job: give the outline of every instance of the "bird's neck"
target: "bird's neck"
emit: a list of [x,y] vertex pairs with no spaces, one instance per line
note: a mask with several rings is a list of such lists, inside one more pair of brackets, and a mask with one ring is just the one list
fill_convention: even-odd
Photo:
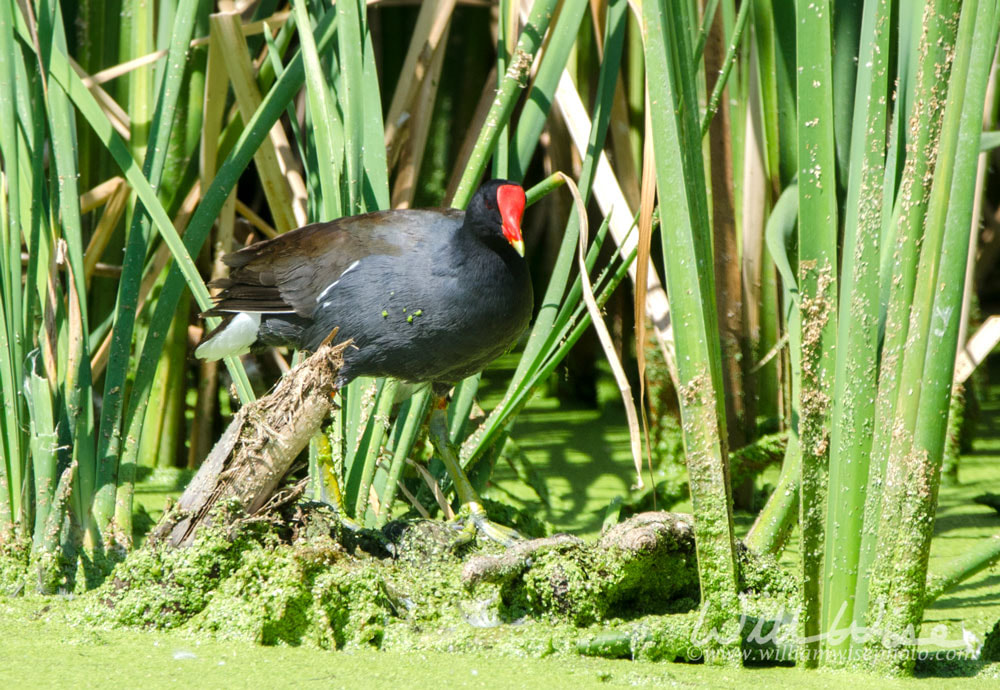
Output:
[[453,241],[462,246],[461,250],[468,255],[480,256],[483,261],[491,259],[490,253],[500,256],[508,265],[512,266],[518,261],[523,260],[506,239],[499,233],[483,231],[479,228],[464,225],[455,235]]

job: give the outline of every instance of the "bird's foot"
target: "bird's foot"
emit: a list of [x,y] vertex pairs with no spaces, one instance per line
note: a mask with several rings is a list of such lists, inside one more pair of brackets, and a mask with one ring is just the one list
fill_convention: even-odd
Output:
[[363,525],[355,520],[341,513],[339,516],[343,527],[351,532],[357,533],[365,529]]
[[459,536],[452,545],[452,549],[458,549],[472,542],[479,535],[504,546],[509,546],[525,538],[514,529],[490,520],[484,507],[476,501],[471,501],[462,506],[457,519],[464,522]]
[[365,529],[364,525],[360,523],[353,518],[349,517],[341,505],[324,497],[319,499],[318,502],[326,506],[332,510],[343,528],[353,533],[359,532]]

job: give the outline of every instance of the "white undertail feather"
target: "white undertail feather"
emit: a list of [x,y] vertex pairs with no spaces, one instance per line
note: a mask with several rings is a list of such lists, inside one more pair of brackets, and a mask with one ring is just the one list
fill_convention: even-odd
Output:
[[195,353],[196,357],[204,359],[214,360],[229,356],[235,356],[248,353],[251,346],[257,338],[257,334],[261,323],[261,313],[238,313],[238,314],[220,331],[196,348]]

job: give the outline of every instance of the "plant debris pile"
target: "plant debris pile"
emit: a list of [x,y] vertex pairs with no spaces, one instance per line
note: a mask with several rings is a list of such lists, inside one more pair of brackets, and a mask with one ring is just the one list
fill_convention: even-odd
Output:
[[663,512],[641,514],[611,528],[594,544],[566,535],[524,540],[506,549],[490,543],[459,544],[455,524],[429,520],[397,521],[380,530],[347,531],[329,506],[300,502],[266,518],[246,518],[235,502],[221,503],[211,525],[199,530],[191,547],[174,548],[161,544],[139,549],[118,565],[86,609],[88,622],[149,628],[179,628],[270,644],[308,645],[331,649],[358,646],[447,649],[517,645],[520,652],[540,655],[559,650],[595,653],[589,648],[596,632],[653,620],[660,636],[644,633],[639,637],[655,658],[676,657],[686,633],[670,634],[663,620],[674,619],[688,632],[699,596],[691,517]]

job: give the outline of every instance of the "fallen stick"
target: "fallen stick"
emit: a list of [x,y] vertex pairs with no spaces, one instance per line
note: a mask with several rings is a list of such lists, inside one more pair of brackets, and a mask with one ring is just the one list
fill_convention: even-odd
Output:
[[211,509],[221,501],[236,499],[247,516],[252,516],[270,503],[296,458],[322,424],[331,409],[337,374],[343,362],[342,355],[350,341],[334,345],[325,343],[316,352],[285,375],[268,394],[239,410],[174,507],[166,513],[150,536],[150,542],[165,542],[174,547],[190,545],[198,527],[208,522]]

